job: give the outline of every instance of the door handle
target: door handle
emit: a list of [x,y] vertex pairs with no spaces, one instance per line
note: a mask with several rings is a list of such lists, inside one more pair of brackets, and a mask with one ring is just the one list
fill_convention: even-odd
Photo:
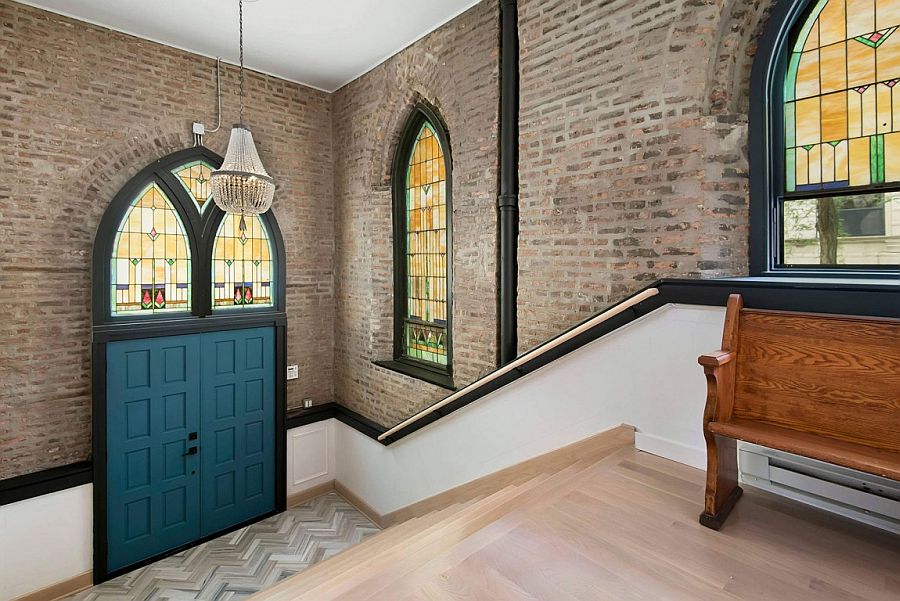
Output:
[[181,455],[184,456],[194,455],[198,453],[198,449],[195,445],[195,447],[190,447],[186,452]]

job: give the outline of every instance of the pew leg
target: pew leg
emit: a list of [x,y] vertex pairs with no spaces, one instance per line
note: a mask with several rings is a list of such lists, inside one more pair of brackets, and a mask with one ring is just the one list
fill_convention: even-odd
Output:
[[707,439],[707,449],[708,461],[704,511],[700,516],[700,523],[705,526],[718,531],[724,523],[743,491],[738,485],[737,450],[736,440],[714,435]]

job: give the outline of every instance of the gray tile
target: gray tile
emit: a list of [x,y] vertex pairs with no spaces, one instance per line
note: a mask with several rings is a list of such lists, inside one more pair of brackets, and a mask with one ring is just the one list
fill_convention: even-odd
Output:
[[378,532],[378,528],[355,508],[335,493],[330,493],[279,514],[156,562],[69,597],[66,601],[145,601],[168,600],[239,601],[347,548]]

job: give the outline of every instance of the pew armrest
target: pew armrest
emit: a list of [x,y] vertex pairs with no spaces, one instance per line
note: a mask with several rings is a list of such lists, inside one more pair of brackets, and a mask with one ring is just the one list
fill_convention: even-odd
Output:
[[705,367],[720,367],[734,361],[736,354],[732,351],[719,350],[714,352],[702,355],[698,359],[699,364]]

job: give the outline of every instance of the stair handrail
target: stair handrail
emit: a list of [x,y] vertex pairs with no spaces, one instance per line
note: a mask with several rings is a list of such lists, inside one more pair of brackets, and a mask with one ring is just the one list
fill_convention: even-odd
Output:
[[436,403],[394,426],[378,436],[378,440],[382,441],[397,432],[402,430],[466,394],[470,393],[475,390],[573,338],[658,294],[659,290],[655,287],[646,289],[587,320],[543,344],[521,355],[514,360],[458,390]]

